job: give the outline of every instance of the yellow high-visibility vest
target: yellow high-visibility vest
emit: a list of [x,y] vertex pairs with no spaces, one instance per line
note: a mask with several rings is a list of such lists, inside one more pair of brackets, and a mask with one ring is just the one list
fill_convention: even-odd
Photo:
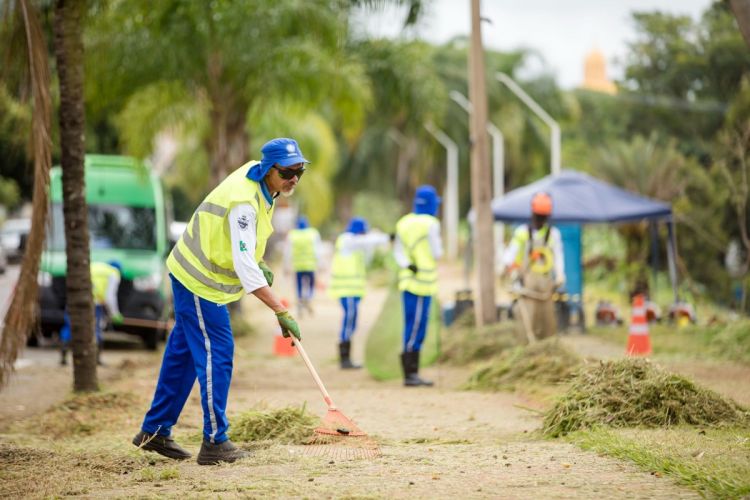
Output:
[[437,265],[430,246],[429,237],[430,227],[439,221],[433,216],[426,214],[418,214],[410,213],[401,218],[396,225],[396,232],[411,263],[417,266],[417,274],[408,269],[400,269],[399,274],[399,290],[422,296],[433,296],[437,291]]
[[100,305],[106,303],[106,295],[110,277],[119,277],[120,273],[117,268],[108,264],[100,262],[93,262],[90,266],[91,279],[92,283],[92,288],[94,303]]
[[291,254],[292,266],[295,272],[306,271],[315,271],[317,266],[317,258],[315,252],[315,244],[319,237],[317,229],[310,227],[303,229],[294,229],[289,232],[289,237],[291,245]]
[[361,297],[365,295],[366,279],[366,264],[364,251],[360,250],[355,250],[347,254],[342,253],[344,235],[340,235],[336,240],[334,256],[331,271],[331,281],[328,291],[329,295],[335,298],[350,297]]
[[518,227],[514,232],[513,239],[518,249],[515,259],[515,263],[520,269],[524,269],[528,268],[532,272],[543,275],[551,273],[554,265],[554,256],[548,242],[550,235],[550,226],[546,224],[536,232],[534,239],[529,246],[530,232],[530,226],[524,225]]
[[167,259],[167,267],[177,280],[192,292],[202,298],[220,304],[225,304],[240,299],[244,293],[242,285],[234,269],[228,216],[233,207],[240,204],[251,204],[256,211],[256,247],[247,251],[253,251],[256,262],[262,261],[268,239],[273,232],[271,221],[273,213],[274,204],[267,208],[260,185],[245,176],[250,168],[259,162],[251,161],[234,171],[208,195],[195,211],[186,229]]

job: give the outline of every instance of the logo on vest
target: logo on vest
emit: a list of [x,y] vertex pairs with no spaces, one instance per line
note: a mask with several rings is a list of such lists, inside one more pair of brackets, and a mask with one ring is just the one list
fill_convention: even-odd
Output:
[[247,250],[247,246],[244,241],[240,241],[239,244],[239,250],[242,252],[246,252]]
[[248,228],[249,222],[248,216],[244,214],[238,218],[237,222],[241,230],[244,230]]

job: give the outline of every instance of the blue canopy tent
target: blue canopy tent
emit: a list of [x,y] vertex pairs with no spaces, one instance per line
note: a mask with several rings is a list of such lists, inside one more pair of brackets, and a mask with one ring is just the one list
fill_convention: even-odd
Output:
[[668,229],[668,242],[667,249],[669,273],[674,293],[675,303],[679,301],[677,291],[677,276],[675,262],[675,238],[671,208],[669,204],[641,196],[611,185],[581,172],[570,170],[563,170],[560,174],[547,176],[535,182],[509,192],[502,197],[494,199],[492,203],[492,210],[495,220],[509,222],[527,222],[530,218],[530,205],[532,196],[539,191],[547,192],[552,197],[553,205],[552,222],[560,227],[566,256],[565,261],[568,278],[567,290],[569,294],[580,297],[582,290],[580,238],[580,224],[632,222],[644,220],[657,221],[665,221]]

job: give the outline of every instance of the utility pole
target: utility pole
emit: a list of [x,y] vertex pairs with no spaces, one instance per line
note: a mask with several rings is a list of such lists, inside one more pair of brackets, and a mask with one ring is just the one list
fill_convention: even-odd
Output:
[[473,110],[470,119],[471,153],[471,182],[472,202],[476,217],[474,225],[474,251],[477,273],[477,293],[474,298],[476,325],[480,326],[497,322],[494,284],[494,248],[491,207],[492,191],[491,174],[489,166],[489,151],[486,132],[487,128],[487,102],[484,57],[481,33],[480,0],[471,0],[471,42],[469,58],[469,95]]

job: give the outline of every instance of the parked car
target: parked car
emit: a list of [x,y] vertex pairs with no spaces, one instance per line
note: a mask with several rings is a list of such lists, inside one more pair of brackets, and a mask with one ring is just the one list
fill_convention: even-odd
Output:
[[6,220],[0,229],[0,244],[5,251],[7,258],[10,262],[16,262],[20,261],[24,251],[25,245],[31,226],[31,220],[27,218],[15,218]]

